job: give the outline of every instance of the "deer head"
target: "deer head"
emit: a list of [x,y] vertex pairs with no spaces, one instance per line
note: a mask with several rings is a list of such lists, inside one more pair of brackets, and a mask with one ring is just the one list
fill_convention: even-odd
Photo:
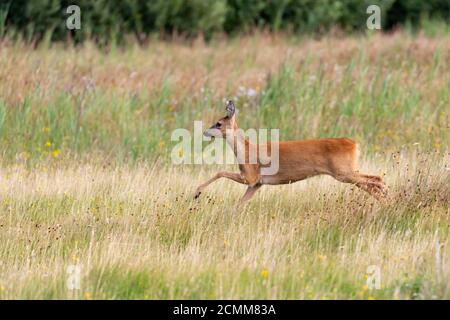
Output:
[[226,116],[220,119],[212,126],[204,132],[204,136],[211,137],[222,138],[226,138],[227,134],[234,132],[237,127],[235,117],[235,106],[232,100],[228,100],[226,104]]

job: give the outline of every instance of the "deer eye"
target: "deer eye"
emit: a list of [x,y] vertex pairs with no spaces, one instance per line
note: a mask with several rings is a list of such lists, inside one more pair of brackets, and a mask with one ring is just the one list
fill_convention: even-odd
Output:
[[218,122],[217,124],[216,122],[216,126],[215,124],[216,128],[220,128],[222,124]]

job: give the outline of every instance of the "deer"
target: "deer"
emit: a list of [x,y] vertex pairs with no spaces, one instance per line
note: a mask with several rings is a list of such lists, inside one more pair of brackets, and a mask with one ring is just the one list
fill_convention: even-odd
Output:
[[278,152],[278,171],[274,174],[264,174],[264,169],[268,166],[267,159],[262,159],[262,155],[257,151],[256,161],[249,161],[251,150],[260,150],[259,146],[253,143],[243,135],[237,124],[235,104],[229,99],[226,103],[226,116],[221,118],[202,134],[207,137],[224,138],[231,148],[238,159],[239,173],[224,171],[220,171],[207,181],[196,188],[194,198],[198,199],[206,187],[220,178],[226,178],[247,186],[245,193],[239,201],[238,208],[253,197],[256,192],[264,185],[278,185],[289,184],[319,175],[328,175],[340,182],[354,185],[368,193],[376,199],[381,200],[387,196],[387,187],[380,176],[366,174],[358,171],[358,158],[359,154],[358,145],[354,140],[347,138],[325,138],[309,140],[282,141],[278,142],[270,141],[264,146],[268,151],[269,159],[276,147]]

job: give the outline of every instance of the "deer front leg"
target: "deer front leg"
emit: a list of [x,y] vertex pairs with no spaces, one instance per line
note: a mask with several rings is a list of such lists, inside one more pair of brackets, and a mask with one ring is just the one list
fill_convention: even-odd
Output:
[[247,201],[251,199],[256,192],[261,186],[261,184],[258,184],[254,186],[249,186],[246,191],[242,198],[240,200],[238,204],[238,208],[243,207],[241,206],[247,202]]
[[198,187],[195,194],[194,199],[197,199],[205,188],[210,184],[216,180],[223,177],[227,178],[242,184],[246,184],[245,180],[242,178],[240,173],[235,173],[222,171],[218,173],[213,177],[209,180],[202,184]]

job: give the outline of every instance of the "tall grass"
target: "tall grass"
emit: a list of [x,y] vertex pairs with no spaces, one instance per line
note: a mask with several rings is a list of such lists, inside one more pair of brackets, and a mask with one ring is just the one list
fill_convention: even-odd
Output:
[[59,158],[99,154],[113,161],[166,158],[171,148],[170,133],[177,127],[192,129],[194,120],[204,120],[206,126],[223,113],[223,98],[235,97],[239,111],[239,123],[243,128],[256,127],[279,128],[283,139],[297,139],[330,136],[350,136],[363,143],[365,152],[390,151],[418,143],[427,151],[436,150],[445,151],[448,144],[449,68],[450,41],[448,37],[428,38],[421,36],[412,37],[402,33],[391,35],[378,35],[366,38],[323,39],[319,41],[267,36],[237,39],[230,42],[219,41],[206,46],[200,42],[193,45],[156,42],[145,48],[133,47],[104,53],[88,43],[76,48],[51,47],[33,50],[20,43],[1,45],[0,76],[0,140],[4,161],[13,162],[19,159],[33,164],[56,153]]
[[[449,83],[450,39],[445,36],[430,37],[397,33],[363,37],[300,39],[277,35],[264,35],[210,43],[154,42],[147,47],[134,46],[105,52],[88,43],[78,47],[46,46],[34,49],[20,42],[0,43],[0,145],[2,151],[0,177],[0,298],[73,298],[77,299],[116,298],[176,298],[401,299],[450,299],[449,232]],[[263,187],[243,211],[234,208],[245,187],[224,180],[211,185],[199,202],[191,199],[196,186],[211,176],[216,168],[172,165],[169,158],[171,146],[170,135],[174,128],[192,128],[194,120],[204,120],[207,126],[223,114],[223,98],[236,99],[241,128],[279,128],[282,139],[348,136],[361,142],[363,171],[382,175],[390,189],[390,199],[381,204],[350,185],[340,184],[328,177],[319,177],[286,186]],[[371,289],[365,284],[369,266],[380,267],[381,288]],[[81,267],[80,289],[67,288],[69,266]]]
[[[199,202],[192,200],[195,185],[213,175],[211,171],[174,168],[161,169],[158,165],[141,164],[133,169],[121,166],[80,165],[77,161],[57,168],[39,167],[32,170],[21,167],[10,167],[1,171],[2,191],[0,223],[1,259],[0,298],[153,299],[179,298],[184,299],[280,298],[289,299],[448,299],[450,282],[449,184],[448,158],[438,154],[400,152],[385,160],[363,163],[364,170],[371,172],[384,171],[392,199],[387,203],[380,203],[348,185],[342,185],[328,177],[316,178],[288,186],[264,187],[244,210],[233,210],[245,187],[221,180],[211,187]],[[371,290],[366,283],[369,265],[380,267],[381,288]],[[71,290],[67,286],[69,266],[80,266],[80,288]]]

